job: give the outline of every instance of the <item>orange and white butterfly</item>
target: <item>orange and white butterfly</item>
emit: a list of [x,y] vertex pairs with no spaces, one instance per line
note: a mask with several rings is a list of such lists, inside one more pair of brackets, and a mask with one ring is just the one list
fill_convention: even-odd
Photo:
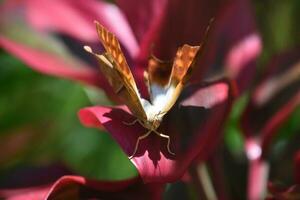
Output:
[[[148,71],[145,71],[145,78],[150,94],[150,101],[141,97],[138,90],[137,86],[120,46],[118,39],[110,32],[97,22],[95,22],[98,35],[100,40],[106,51],[105,53],[101,54],[94,53],[89,46],[85,46],[84,49],[95,56],[98,61],[102,72],[115,92],[123,101],[137,119],[131,123],[125,123],[128,125],[132,125],[137,122],[147,129],[148,131],[137,139],[134,151],[130,159],[135,155],[140,141],[148,136],[152,132],[168,140],[167,147],[169,153],[174,155],[170,148],[170,137],[157,131],[157,130],[161,123],[165,114],[172,108],[179,96],[185,84],[190,77],[191,71],[199,57],[203,44],[203,43],[199,46],[191,46],[186,44],[178,48],[173,63],[165,62],[162,61],[153,56],[150,57],[148,63]],[[209,25],[208,27],[205,36],[207,36]]]

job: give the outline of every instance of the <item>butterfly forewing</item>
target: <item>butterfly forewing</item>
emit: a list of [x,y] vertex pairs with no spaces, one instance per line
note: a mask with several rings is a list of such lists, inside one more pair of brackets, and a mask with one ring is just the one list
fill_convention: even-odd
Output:
[[185,44],[177,50],[177,52],[174,61],[170,78],[170,84],[177,84],[182,81],[187,79],[187,76],[190,74],[186,72],[190,72],[194,65],[194,61],[196,60],[196,56],[199,50],[200,46],[192,46]]
[[179,48],[178,49],[173,63],[172,70],[170,77],[169,85],[169,89],[172,93],[164,107],[163,110],[164,113],[168,112],[175,103],[181,92],[183,88],[183,87],[190,78],[192,70],[197,64],[197,62],[201,56],[203,50],[208,38],[208,34],[209,32],[214,19],[211,19],[209,24],[204,34],[204,38],[200,46],[191,46],[186,44]]
[[[164,107],[163,105],[161,113],[166,113],[170,110],[177,100],[182,90],[185,83],[188,78],[190,73],[189,73],[195,64],[195,62],[193,62],[197,59],[199,48],[199,46],[194,46],[186,45],[186,44],[179,48],[178,49],[176,55],[174,59],[171,73],[169,77],[169,80],[167,89],[165,93],[166,93],[166,97]],[[153,98],[156,99],[156,97]]]
[[110,32],[97,22],[95,22],[98,35],[103,46],[108,53],[107,55],[111,56],[114,61],[117,65],[115,66],[118,71],[122,74],[125,80],[126,81],[130,82],[130,85],[136,89],[137,89],[133,76],[127,63],[124,55],[120,47],[120,45],[115,35]]
[[[120,45],[115,35],[110,32],[97,22],[95,22],[98,35],[106,51],[106,53],[102,55],[94,54],[97,58],[99,62],[101,70],[114,90],[120,98],[122,98],[124,102],[129,108],[136,117],[142,120],[146,120],[147,116],[142,105],[140,96],[135,82],[132,74],[124,56],[121,50]],[[89,49],[91,53],[93,52]]]

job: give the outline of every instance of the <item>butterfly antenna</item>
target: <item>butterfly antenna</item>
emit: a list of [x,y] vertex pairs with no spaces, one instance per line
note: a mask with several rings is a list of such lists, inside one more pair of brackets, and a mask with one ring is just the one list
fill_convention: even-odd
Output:
[[209,22],[207,27],[206,28],[203,39],[202,38],[202,42],[203,40],[202,45],[204,42],[205,44],[208,39],[209,33],[211,29],[211,27],[212,27],[215,20],[214,16],[213,18],[211,18]]

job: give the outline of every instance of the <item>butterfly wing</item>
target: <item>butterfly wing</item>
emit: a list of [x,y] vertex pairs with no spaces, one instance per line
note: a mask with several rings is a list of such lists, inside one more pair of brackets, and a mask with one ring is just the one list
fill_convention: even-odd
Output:
[[172,70],[170,75],[168,88],[171,92],[170,93],[172,94],[168,95],[168,99],[169,98],[162,110],[162,113],[166,113],[170,110],[177,100],[183,88],[183,87],[189,79],[191,75],[192,70],[200,56],[200,51],[201,47],[199,46],[191,46],[186,44],[184,45],[178,49],[173,63]]
[[95,22],[98,35],[107,53],[101,55],[93,53],[89,47],[85,47],[86,50],[94,55],[97,59],[100,65],[100,69],[105,76],[117,95],[121,98],[131,111],[136,117],[142,120],[148,119],[144,110],[138,90],[132,74],[129,67],[127,63],[124,55],[121,50],[120,45],[115,35],[110,32],[97,22]]
[[[161,118],[165,114],[170,110],[177,100],[184,86],[189,79],[192,71],[197,62],[201,56],[202,53],[207,40],[209,30],[212,23],[214,19],[212,19],[209,24],[204,35],[204,39],[200,46],[191,46],[186,44],[178,48],[176,55],[174,59],[172,67],[165,65],[161,62],[155,61],[154,63],[156,67],[156,71],[162,70],[164,69],[170,73],[164,76],[163,80],[164,82],[154,79],[150,79],[150,85],[152,97],[151,97],[153,104],[158,106],[161,114]],[[153,67],[150,59],[148,67],[149,67],[148,71],[150,72]],[[167,76],[168,78],[168,83],[165,82]],[[149,77],[151,77],[151,73],[149,73]],[[157,91],[159,92],[152,92]]]
[[154,97],[164,93],[169,82],[169,80],[172,68],[172,63],[167,61],[163,61],[159,59],[152,55],[151,55],[148,61],[148,68],[147,72],[146,81],[151,99],[152,102]]
[[150,57],[148,64],[148,75],[146,76],[148,79],[152,106],[150,112],[153,113],[150,117],[157,118],[162,118],[171,108],[175,103],[182,90],[183,86],[186,82],[195,63],[200,46],[194,46],[184,45],[178,49],[174,60],[173,65],[168,62],[164,62],[154,57]]

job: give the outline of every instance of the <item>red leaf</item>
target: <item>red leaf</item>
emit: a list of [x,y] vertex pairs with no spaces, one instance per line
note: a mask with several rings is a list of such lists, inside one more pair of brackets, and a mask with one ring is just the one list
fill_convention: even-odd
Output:
[[[187,168],[194,159],[204,159],[208,156],[218,143],[221,133],[220,129],[231,106],[231,92],[229,87],[225,82],[220,82],[215,84],[199,85],[194,85],[187,89],[183,96],[188,97],[183,101],[183,105],[174,108],[165,118],[158,131],[162,133],[170,136],[170,149],[175,152],[176,156],[171,155],[167,149],[167,140],[159,137],[153,134],[141,141],[136,154],[131,160],[136,167],[145,182],[170,182],[178,180],[185,172]],[[127,155],[131,156],[134,150],[137,139],[140,135],[144,134],[148,131],[138,124],[130,126],[124,124],[123,122],[131,122],[135,119],[125,107],[91,107],[80,110],[79,117],[82,123],[89,126],[104,127],[119,144]],[[198,100],[196,105],[194,100]]]

